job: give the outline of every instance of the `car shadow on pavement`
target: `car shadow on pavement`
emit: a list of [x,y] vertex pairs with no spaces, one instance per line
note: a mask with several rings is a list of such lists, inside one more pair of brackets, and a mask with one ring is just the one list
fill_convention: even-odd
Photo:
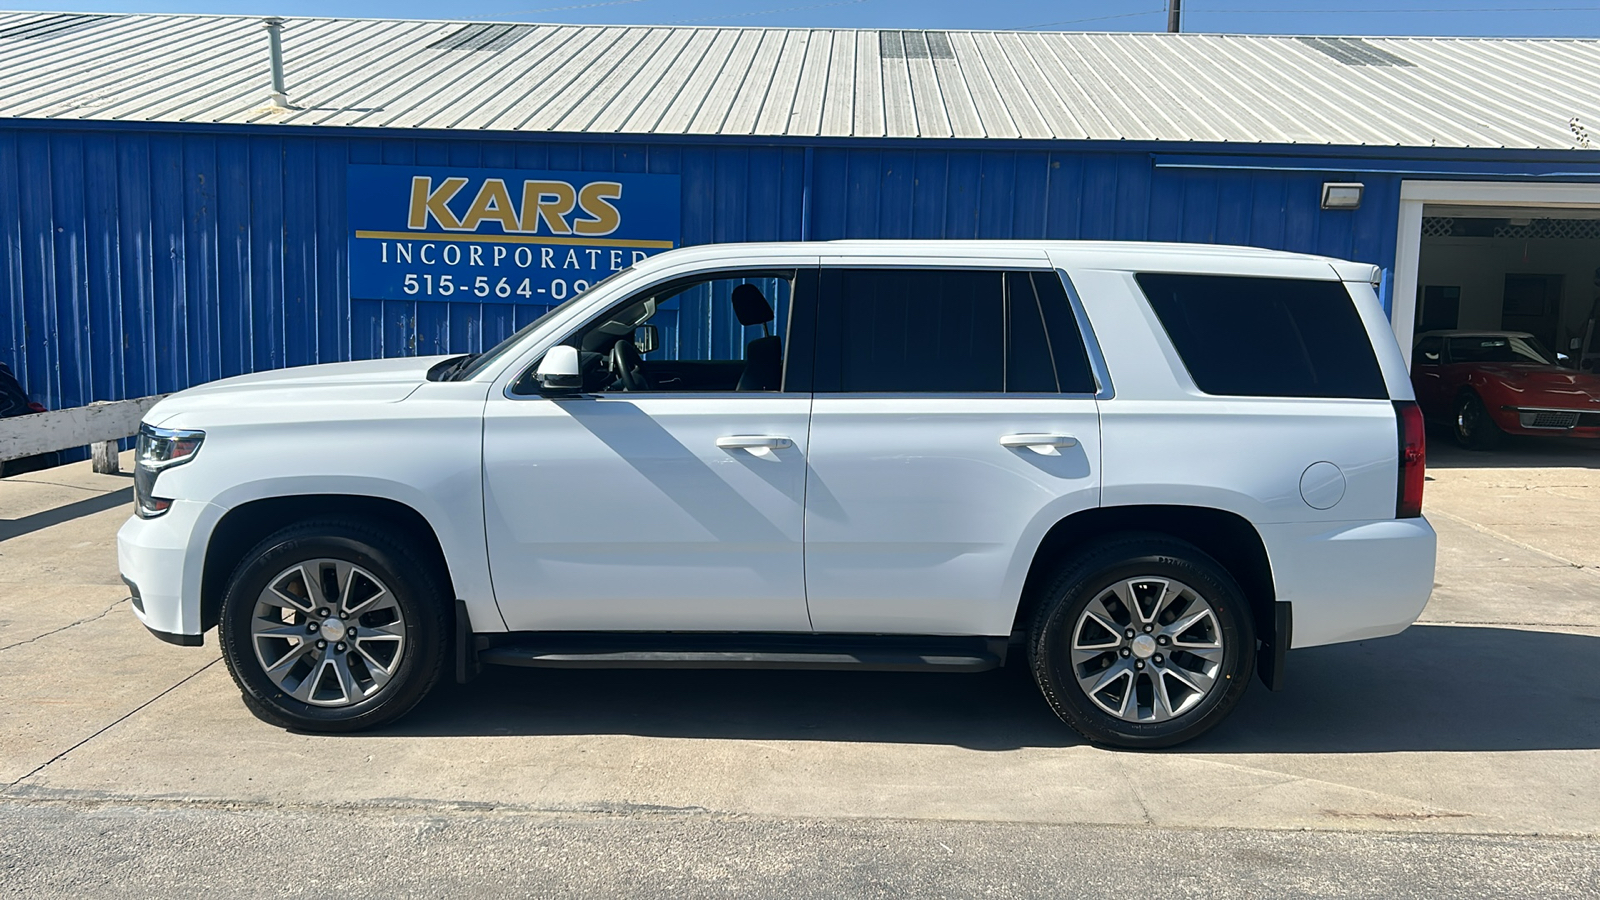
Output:
[[1185,748],[1199,753],[1353,753],[1407,751],[1490,751],[1600,748],[1600,637],[1489,626],[1418,625],[1395,637],[1290,652],[1286,690],[1278,693],[1252,689],[1229,722]]
[[130,504],[134,498],[134,489],[131,487],[89,497],[15,519],[0,519],[0,541],[4,541],[87,516]]
[[[1073,746],[1083,742],[1046,707],[1019,654],[1004,669],[979,675],[771,671],[561,670],[490,668],[471,685],[445,684],[405,720],[365,736],[422,736],[619,734],[684,738],[943,744],[978,750]],[[1396,637],[1291,652],[1286,690],[1273,694],[1254,682],[1231,719],[1181,752],[1209,754],[1600,749],[1600,637],[1505,628],[1419,625]]]
[[1047,707],[1019,656],[1004,669],[976,674],[729,670],[578,670],[489,667],[470,685],[445,684],[400,723],[371,734],[438,735],[528,735],[615,734],[686,738],[945,744],[983,750],[1001,750],[1029,746],[1070,746],[1081,742]]
[[1437,469],[1552,468],[1600,468],[1600,440],[1554,437],[1507,435],[1494,450],[1484,451],[1467,450],[1456,445],[1449,429],[1431,428],[1427,432],[1426,467]]

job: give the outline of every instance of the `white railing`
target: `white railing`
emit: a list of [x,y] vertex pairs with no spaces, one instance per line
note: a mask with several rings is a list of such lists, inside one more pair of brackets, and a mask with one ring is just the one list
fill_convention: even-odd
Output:
[[94,472],[115,475],[119,470],[116,441],[136,434],[143,415],[166,395],[159,395],[119,401],[96,402],[85,406],[0,419],[0,462],[55,451],[91,444]]

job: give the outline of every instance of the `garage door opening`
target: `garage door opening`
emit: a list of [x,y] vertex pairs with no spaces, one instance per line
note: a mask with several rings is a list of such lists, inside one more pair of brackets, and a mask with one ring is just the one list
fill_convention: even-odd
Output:
[[1600,306],[1600,209],[1499,208],[1428,204],[1423,207],[1414,334],[1443,330],[1526,332],[1572,366],[1592,370],[1600,356],[1596,322]]
[[1472,451],[1532,446],[1505,439],[1579,437],[1591,457],[1600,427],[1600,355],[1600,187],[1592,185],[1438,182],[1407,182],[1403,187],[1391,321],[1410,362],[1417,400],[1431,424],[1448,431],[1453,443]]
[[1409,362],[1417,335],[1433,330],[1512,331],[1529,333],[1553,356],[1559,353],[1566,366],[1600,368],[1600,193],[1600,184],[1413,181],[1403,184],[1391,321]]

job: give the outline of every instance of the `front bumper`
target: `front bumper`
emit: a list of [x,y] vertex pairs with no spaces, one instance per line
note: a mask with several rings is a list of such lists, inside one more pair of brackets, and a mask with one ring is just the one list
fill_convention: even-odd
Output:
[[1587,438],[1600,437],[1600,411],[1585,409],[1568,409],[1544,407],[1522,407],[1507,405],[1499,408],[1493,418],[1503,431],[1518,434],[1568,436]]
[[120,575],[133,592],[135,616],[160,639],[180,645],[195,646],[202,644],[201,585],[206,541],[223,510],[205,502],[175,500],[166,515],[151,519],[130,518],[119,530],[117,538]]

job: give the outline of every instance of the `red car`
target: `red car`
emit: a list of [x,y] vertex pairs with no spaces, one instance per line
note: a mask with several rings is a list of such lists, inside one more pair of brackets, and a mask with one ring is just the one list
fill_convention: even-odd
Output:
[[1600,438],[1600,376],[1563,368],[1535,337],[1521,331],[1429,331],[1419,337],[1413,353],[1411,378],[1420,408],[1428,419],[1449,423],[1458,443],[1469,449],[1491,449],[1505,433]]

